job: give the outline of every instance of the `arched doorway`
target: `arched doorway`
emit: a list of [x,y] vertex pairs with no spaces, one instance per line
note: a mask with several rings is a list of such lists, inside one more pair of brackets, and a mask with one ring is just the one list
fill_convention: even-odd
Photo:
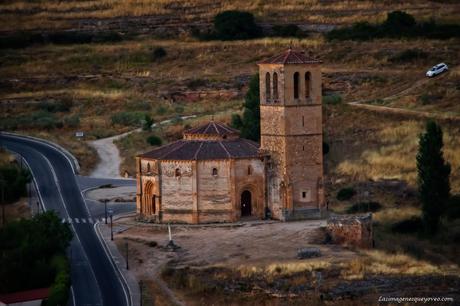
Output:
[[241,215],[242,217],[246,216],[250,216],[252,212],[252,196],[250,191],[246,190],[241,193]]
[[144,188],[144,205],[143,213],[149,215],[155,214],[154,191],[153,193],[154,187],[154,186],[152,182],[151,181],[147,181]]

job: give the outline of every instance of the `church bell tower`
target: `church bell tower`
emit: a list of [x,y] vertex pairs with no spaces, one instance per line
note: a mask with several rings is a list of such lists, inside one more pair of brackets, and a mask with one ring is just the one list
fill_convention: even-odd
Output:
[[322,145],[323,141],[322,122],[321,62],[308,57],[303,53],[289,49],[283,53],[260,62],[259,61],[261,132],[261,152],[267,156],[266,171],[267,188],[266,197],[267,205],[274,218],[282,220],[292,220],[319,217],[324,204],[323,171],[323,162]]

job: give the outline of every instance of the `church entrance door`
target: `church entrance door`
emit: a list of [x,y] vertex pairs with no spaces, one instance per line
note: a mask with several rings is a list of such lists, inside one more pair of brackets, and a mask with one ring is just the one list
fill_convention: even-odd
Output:
[[246,216],[250,216],[252,211],[251,192],[247,190],[246,190],[242,192],[241,197],[241,215],[242,217]]

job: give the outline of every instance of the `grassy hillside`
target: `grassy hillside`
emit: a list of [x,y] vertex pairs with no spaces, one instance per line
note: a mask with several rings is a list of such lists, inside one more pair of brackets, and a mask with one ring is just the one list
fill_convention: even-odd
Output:
[[64,28],[69,29],[85,28],[88,24],[114,18],[122,21],[128,21],[119,17],[133,18],[153,16],[152,22],[159,26],[182,26],[186,24],[198,24],[210,22],[214,15],[222,11],[236,9],[252,12],[260,22],[275,23],[326,24],[348,24],[359,21],[367,21],[376,22],[384,19],[387,12],[395,10],[405,10],[420,19],[434,18],[446,22],[457,22],[459,17],[457,13],[459,5],[456,1],[441,0],[435,1],[417,0],[405,1],[368,1],[352,0],[348,1],[332,0],[290,0],[276,1],[272,0],[244,1],[240,0],[228,1],[188,0],[184,1],[170,0],[101,0],[79,1],[56,1],[50,0],[36,1],[15,0],[0,3],[0,29],[8,31]]

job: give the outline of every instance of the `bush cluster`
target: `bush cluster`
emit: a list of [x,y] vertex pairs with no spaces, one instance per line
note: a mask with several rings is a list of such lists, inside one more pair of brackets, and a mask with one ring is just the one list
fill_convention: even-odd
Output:
[[152,146],[159,146],[163,143],[162,142],[161,138],[155,135],[151,135],[146,138],[148,139],[146,139],[148,143]]
[[18,165],[14,164],[6,164],[4,165],[0,165],[0,188],[3,189],[4,193],[3,195],[5,203],[11,203],[17,201],[21,196],[25,196],[27,192],[26,187],[27,183],[31,181],[31,176],[29,171],[25,169],[21,169]]
[[[57,268],[58,264],[53,265],[52,259],[56,256],[63,256],[72,238],[72,232],[69,225],[61,222],[60,218],[52,211],[49,211],[35,216],[31,219],[24,219],[10,222],[0,229],[0,248],[2,251],[2,256],[0,256],[0,293],[19,291],[50,286],[56,279],[61,274]],[[59,281],[64,277],[60,276]]]
[[459,194],[449,197],[451,198],[447,201],[445,215],[446,215],[448,219],[456,219],[460,218],[460,194]]
[[401,11],[394,11],[387,14],[387,19],[383,23],[374,25],[367,22],[359,22],[352,25],[353,26],[332,30],[326,34],[326,38],[330,40],[370,40],[376,38],[413,38],[422,37],[436,39],[447,39],[456,37],[460,37],[460,25],[454,24],[437,24],[434,20],[427,22],[417,23],[413,16]]
[[347,209],[347,213],[352,213],[350,214],[356,213],[375,212],[381,209],[382,205],[380,203],[371,201],[369,202],[362,202],[356,203],[351,206]]
[[392,231],[398,233],[413,233],[421,231],[423,228],[423,223],[421,218],[415,216],[408,219],[405,219],[397,222],[392,225],[391,228]]
[[47,300],[45,301],[44,306],[53,306],[66,305],[69,297],[69,291],[71,283],[70,274],[70,268],[69,263],[66,257],[62,255],[56,255],[52,260],[51,265],[55,271],[55,277],[54,282],[50,290],[50,294]]
[[322,102],[323,104],[336,105],[340,104],[342,101],[342,97],[338,94],[334,94],[330,95],[324,95],[322,99]]
[[92,43],[115,42],[121,41],[123,38],[118,32],[96,32],[92,33],[88,32],[68,31],[59,31],[46,34],[42,33],[38,33],[18,32],[2,36],[0,39],[0,49],[12,48],[12,49],[28,47],[35,44],[44,44],[48,43],[59,44],[81,44]]
[[161,47],[157,47],[153,50],[152,55],[152,61],[156,61],[160,60],[160,59],[165,57],[167,54],[165,49]]
[[123,112],[118,112],[111,116],[111,121],[113,125],[135,126],[140,126],[145,118],[147,114],[146,112],[138,111],[125,111]]
[[307,33],[306,33],[300,29],[297,25],[293,24],[290,24],[286,25],[277,25],[273,26],[272,30],[274,36],[283,37],[293,37],[302,38],[307,36]]
[[356,191],[351,187],[348,187],[340,189],[336,196],[337,200],[342,201],[348,200],[352,198],[356,193]]

